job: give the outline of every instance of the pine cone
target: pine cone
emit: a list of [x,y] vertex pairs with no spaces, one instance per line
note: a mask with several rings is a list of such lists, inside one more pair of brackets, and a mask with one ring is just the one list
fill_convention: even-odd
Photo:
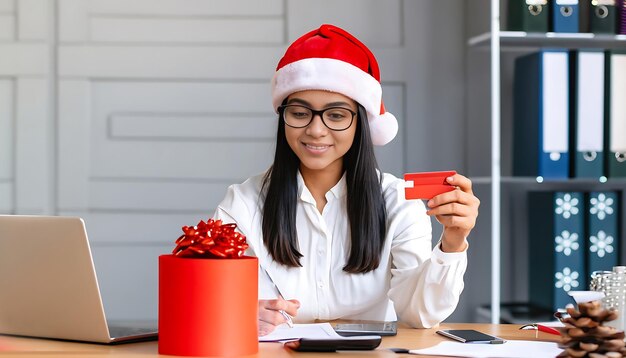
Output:
[[602,308],[600,300],[578,304],[578,311],[572,307],[566,308],[570,317],[562,320],[565,325],[561,330],[561,344],[565,350],[557,357],[572,357],[579,358],[583,357],[596,358],[620,358],[626,356],[626,351],[624,339],[625,336],[624,331],[619,331],[613,327],[602,325],[606,322],[615,320],[618,316],[618,312],[613,309],[608,309]]

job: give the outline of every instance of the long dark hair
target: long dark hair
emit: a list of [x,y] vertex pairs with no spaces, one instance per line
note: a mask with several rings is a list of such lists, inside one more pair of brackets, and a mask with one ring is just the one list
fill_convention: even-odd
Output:
[[[379,267],[386,231],[386,209],[382,191],[382,173],[378,169],[370,134],[366,110],[359,104],[354,142],[343,158],[343,165],[346,175],[347,197],[347,209],[351,235],[350,253],[343,270],[352,273],[366,273]],[[295,267],[301,266],[300,259],[303,255],[299,252],[296,226],[297,184],[297,173],[301,162],[289,146],[285,134],[285,125],[281,113],[279,118],[275,156],[273,164],[264,177],[262,188],[264,195],[262,228],[263,234],[263,242],[274,260],[286,266]]]

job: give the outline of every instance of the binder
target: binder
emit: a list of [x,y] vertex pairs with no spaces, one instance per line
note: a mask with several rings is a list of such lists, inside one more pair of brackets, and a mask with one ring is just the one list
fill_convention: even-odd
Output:
[[613,267],[618,265],[619,251],[619,245],[620,241],[618,224],[619,212],[619,196],[617,192],[607,191],[601,192],[591,192],[586,195],[586,240],[587,262],[588,269],[587,278],[591,277],[591,273],[602,270],[611,271]]
[[536,177],[540,182],[544,179],[561,179],[568,178],[569,172],[569,92],[568,53],[564,51],[543,51],[517,58],[515,64],[513,105],[514,109],[513,172],[514,176],[529,176]]
[[583,194],[579,192],[530,192],[528,210],[529,226],[529,250],[531,254],[529,262],[529,301],[533,304],[556,311],[572,301],[567,292],[574,290],[583,290],[587,288],[585,262],[584,237],[584,212],[582,208],[584,202]]
[[591,6],[591,2],[596,0],[579,0],[578,6],[579,6],[578,10],[579,16],[578,15],[579,23],[579,31],[577,32],[583,33],[587,33],[591,32],[590,29],[590,23],[591,15],[590,10]]
[[608,87],[605,105],[607,109],[605,115],[605,165],[608,177],[626,177],[626,79],[626,52],[611,52],[606,58],[607,62],[605,65],[607,68],[605,81]]
[[615,34],[617,31],[618,20],[616,4],[616,0],[592,0],[589,13],[589,22],[590,32],[595,33]]
[[512,31],[539,32],[543,33],[548,32],[549,26],[549,16],[550,8],[547,0],[509,0],[508,5],[508,29]]
[[552,11],[553,27],[553,32],[570,33],[575,33],[579,32],[579,7],[578,0],[556,0],[552,2],[553,7]]
[[626,0],[618,0],[617,3],[619,17],[618,24],[618,33],[621,34],[626,34]]
[[572,154],[570,158],[571,177],[600,179],[604,174],[604,154],[603,150],[604,140],[604,122],[605,56],[603,51],[579,51],[571,53],[571,60],[570,64],[573,69],[570,98],[575,99],[571,103],[572,112],[571,121],[570,146]]

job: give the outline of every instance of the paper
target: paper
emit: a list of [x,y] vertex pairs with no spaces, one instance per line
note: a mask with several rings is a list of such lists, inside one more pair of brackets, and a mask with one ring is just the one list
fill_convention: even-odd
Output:
[[553,358],[560,354],[563,350],[558,347],[557,343],[551,342],[530,341],[516,340],[509,340],[502,344],[476,344],[447,341],[441,342],[437,345],[429,348],[424,349],[410,350],[409,353],[419,355],[434,355],[483,358],[493,357],[508,358],[537,358],[548,357]]
[[259,337],[259,342],[275,342],[282,341],[280,342],[295,340],[300,338],[317,339],[340,339],[344,338],[335,332],[330,323],[316,323],[312,324],[294,324],[293,329],[284,324],[279,326],[271,333],[267,335]]
[[568,294],[574,299],[577,304],[594,301],[595,300],[600,300],[605,297],[605,293],[598,291],[569,291]]

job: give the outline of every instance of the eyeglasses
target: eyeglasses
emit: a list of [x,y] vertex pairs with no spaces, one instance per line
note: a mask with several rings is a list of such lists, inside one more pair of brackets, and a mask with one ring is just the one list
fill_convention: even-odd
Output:
[[316,110],[300,105],[284,105],[278,107],[278,111],[282,114],[285,124],[290,127],[297,128],[307,127],[312,121],[315,115],[319,115],[324,125],[328,128],[335,131],[342,131],[348,129],[351,125],[357,113],[349,109],[341,107],[331,107],[320,110]]

